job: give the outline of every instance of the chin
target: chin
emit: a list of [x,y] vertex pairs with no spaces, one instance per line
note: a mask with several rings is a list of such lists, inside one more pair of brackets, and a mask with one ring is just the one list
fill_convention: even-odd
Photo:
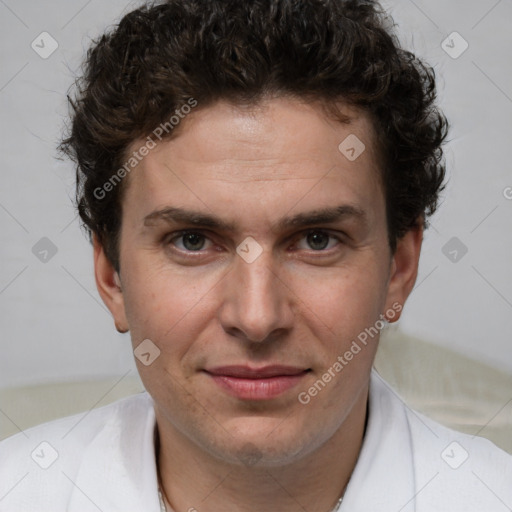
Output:
[[249,425],[246,421],[241,425],[237,425],[234,430],[230,428],[229,447],[219,447],[219,453],[223,459],[231,463],[243,465],[249,467],[274,467],[283,466],[295,462],[304,456],[312,449],[310,443],[314,435],[309,435],[292,428],[287,420],[284,424],[282,419],[275,419],[271,421],[267,418],[250,419]]

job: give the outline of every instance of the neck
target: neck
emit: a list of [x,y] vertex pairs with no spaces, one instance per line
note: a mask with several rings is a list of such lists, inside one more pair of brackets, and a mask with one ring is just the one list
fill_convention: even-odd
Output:
[[157,432],[156,454],[162,492],[174,511],[186,510],[192,512],[254,512],[264,510],[279,510],[283,512],[330,511],[335,508],[347,485],[358,458],[364,434],[367,411],[367,389],[337,430],[318,449],[295,461],[284,465],[265,465],[260,459],[253,463],[235,464],[220,460],[198,446],[163,417],[156,406]]

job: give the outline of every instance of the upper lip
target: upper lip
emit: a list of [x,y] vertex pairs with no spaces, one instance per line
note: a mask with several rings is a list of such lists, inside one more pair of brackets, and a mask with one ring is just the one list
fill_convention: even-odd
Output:
[[279,376],[287,376],[298,375],[309,370],[308,368],[297,367],[282,365],[273,365],[257,368],[252,368],[246,365],[235,365],[231,366],[221,366],[207,369],[206,371],[211,374],[221,376],[228,376],[238,378],[256,379],[261,378],[267,378]]

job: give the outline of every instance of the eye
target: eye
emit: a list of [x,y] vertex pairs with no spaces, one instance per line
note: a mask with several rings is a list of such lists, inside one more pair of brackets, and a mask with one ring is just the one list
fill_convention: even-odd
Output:
[[211,241],[204,235],[200,233],[191,231],[180,233],[172,238],[169,242],[173,244],[177,248],[183,251],[192,252],[198,252],[202,250],[211,246]]
[[[313,230],[305,234],[297,246],[297,248],[302,249],[317,251],[324,251],[332,248],[336,246],[340,241],[339,239],[329,234],[328,232],[320,230]],[[303,242],[304,239],[305,245]]]

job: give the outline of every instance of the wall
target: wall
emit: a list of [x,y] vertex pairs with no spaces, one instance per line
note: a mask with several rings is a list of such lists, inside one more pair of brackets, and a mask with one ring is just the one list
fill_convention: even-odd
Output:
[[[90,40],[137,4],[120,1],[51,0],[51,8],[41,2],[6,0],[0,4],[1,50],[0,102],[1,116],[0,222],[3,242],[0,246],[0,317],[2,337],[2,356],[0,360],[0,387],[59,380],[118,375],[135,371],[128,335],[119,335],[97,293],[93,279],[91,246],[81,232],[72,206],[73,174],[72,164],[56,160],[56,147],[67,112],[65,96]],[[447,152],[450,179],[440,210],[426,234],[418,281],[400,324],[404,331],[464,353],[495,366],[512,371],[512,176],[508,153],[512,132],[512,71],[510,62],[512,3],[503,1],[485,0],[461,2],[434,0],[397,0],[384,4],[392,11],[405,44],[434,65],[439,77],[440,100],[452,126]],[[52,41],[46,36],[37,37],[45,30],[58,42],[58,48],[45,60],[30,47],[33,40],[39,53],[50,52]],[[464,53],[453,59],[463,49],[464,40],[447,36],[456,30],[470,45]]]

